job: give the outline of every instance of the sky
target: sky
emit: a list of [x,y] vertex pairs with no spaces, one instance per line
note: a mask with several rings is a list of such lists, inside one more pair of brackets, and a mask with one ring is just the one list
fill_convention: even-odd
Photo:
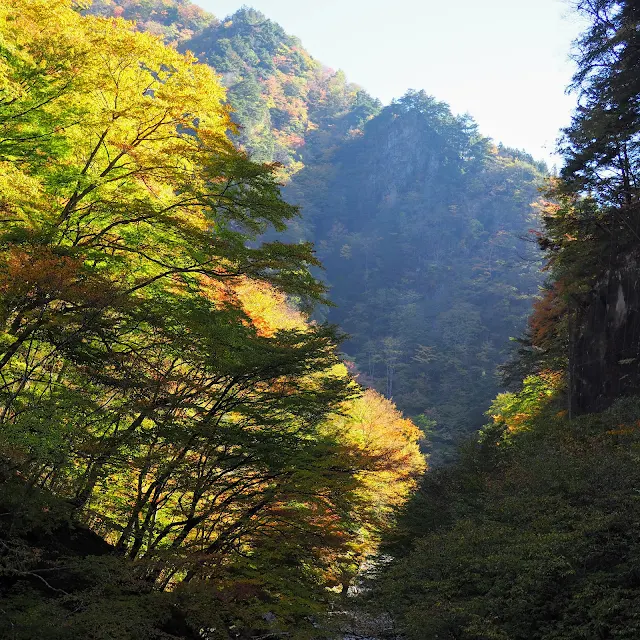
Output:
[[553,166],[562,162],[553,153],[560,128],[569,124],[576,97],[565,93],[575,66],[569,56],[572,42],[583,26],[571,9],[569,0],[371,0],[193,0],[221,19],[245,4],[261,11],[300,39],[311,55],[329,67],[343,70],[349,79],[386,103],[401,96],[409,89],[421,89],[450,105],[454,113],[470,113],[478,123],[483,134],[506,145],[523,149]]

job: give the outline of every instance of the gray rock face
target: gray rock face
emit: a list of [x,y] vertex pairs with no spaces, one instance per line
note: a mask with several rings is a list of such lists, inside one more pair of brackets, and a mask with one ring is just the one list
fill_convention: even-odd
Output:
[[600,283],[595,287],[585,308],[577,313],[572,322],[570,345],[570,405],[572,413],[577,414],[604,410],[616,397],[637,393],[640,388],[640,256],[632,255],[620,261],[619,265],[610,269]]

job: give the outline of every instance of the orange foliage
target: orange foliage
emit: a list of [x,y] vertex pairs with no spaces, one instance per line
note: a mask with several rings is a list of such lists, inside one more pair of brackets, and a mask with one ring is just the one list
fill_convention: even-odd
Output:
[[245,312],[249,316],[256,327],[260,335],[273,336],[278,330],[297,329],[302,329],[306,326],[304,316],[287,304],[286,297],[265,283],[260,283],[244,278],[236,287],[235,292]]
[[376,496],[377,504],[383,506],[383,511],[401,504],[415,485],[416,478],[426,469],[426,462],[418,447],[418,442],[424,435],[412,421],[403,417],[392,401],[385,398],[370,388],[359,398],[350,403],[346,425],[348,431],[347,436],[353,445],[366,459],[362,473],[367,491]]
[[556,281],[551,289],[547,290],[545,294],[542,298],[535,301],[533,305],[533,312],[529,320],[529,325],[532,341],[535,346],[543,347],[548,344],[556,338],[559,327],[566,313],[566,304],[563,297],[563,285],[562,281]]
[[85,273],[82,259],[57,254],[49,247],[39,247],[37,253],[13,246],[0,258],[0,293],[7,298],[20,298],[26,300],[40,300],[47,303],[62,299],[75,302],[88,301],[97,304],[106,299],[114,292],[114,286],[103,278]]
[[640,429],[640,419],[631,425],[620,424],[617,429],[607,431],[607,434],[615,436],[636,435]]
[[271,337],[279,330],[295,329],[302,330],[307,325],[303,314],[295,310],[288,304],[285,296],[266,283],[255,281],[245,277],[240,277],[230,281],[213,280],[209,278],[205,279],[205,288],[208,299],[221,305],[227,304],[240,306],[247,315],[259,335],[266,337]]

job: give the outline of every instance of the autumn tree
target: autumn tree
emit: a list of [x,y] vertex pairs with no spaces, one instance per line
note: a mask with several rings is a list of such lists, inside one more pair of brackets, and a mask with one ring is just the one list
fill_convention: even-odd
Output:
[[[300,612],[323,609],[330,564],[360,535],[356,523],[366,495],[364,471],[388,473],[374,465],[378,449],[358,447],[338,417],[349,415],[359,391],[338,358],[335,328],[306,321],[305,311],[325,299],[325,288],[309,271],[320,265],[308,243],[263,242],[266,231],[281,232],[298,210],[282,201],[272,165],[258,165],[234,147],[227,133],[234,130],[223,90],[212,70],[122,20],[80,16],[66,0],[13,0],[0,8],[1,65],[0,142],[2,223],[0,263],[0,415],[1,473],[28,506],[47,495],[63,504],[67,517],[100,535],[152,593],[175,593],[190,626],[266,625],[262,616],[277,610],[277,629],[310,624]],[[415,431],[407,427],[396,434],[412,456],[396,458],[399,479],[421,470]],[[52,594],[67,593],[76,616],[67,632],[84,638],[85,599],[45,582]],[[11,563],[8,575],[36,579],[40,551],[27,548],[19,570]],[[6,533],[17,550],[25,545],[14,533],[27,512],[14,508]],[[47,570],[58,576],[64,561],[51,559]],[[393,434],[399,416],[385,423]]]

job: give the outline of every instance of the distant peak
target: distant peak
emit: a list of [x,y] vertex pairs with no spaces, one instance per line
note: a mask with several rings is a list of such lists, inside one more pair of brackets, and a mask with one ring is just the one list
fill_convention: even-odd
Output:
[[240,21],[249,25],[258,25],[264,22],[271,22],[266,15],[261,12],[260,11],[246,5],[244,5],[229,17],[230,20],[235,21]]

